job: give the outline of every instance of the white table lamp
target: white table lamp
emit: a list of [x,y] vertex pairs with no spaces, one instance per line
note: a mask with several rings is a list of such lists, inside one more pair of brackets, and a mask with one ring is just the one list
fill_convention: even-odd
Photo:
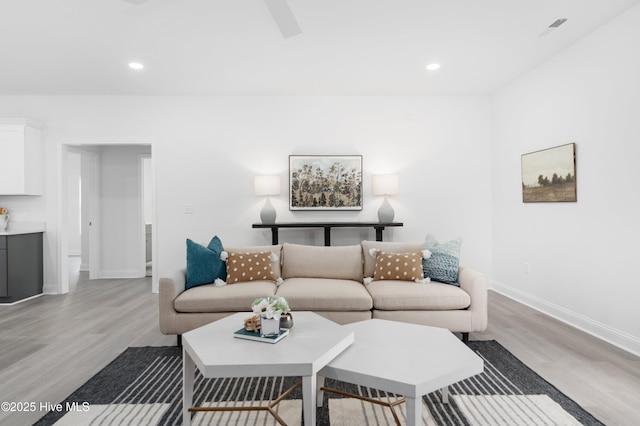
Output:
[[260,175],[254,177],[254,190],[256,195],[263,196],[268,196],[265,204],[261,210],[260,215],[262,223],[267,224],[271,224],[275,223],[276,215],[276,211],[271,202],[269,196],[275,195],[279,195],[281,191],[281,180],[279,175]]
[[399,175],[387,174],[385,175],[372,175],[372,189],[374,195],[384,195],[384,200],[378,211],[378,216],[380,223],[392,223],[394,216],[394,211],[388,200],[388,195],[396,195],[399,191]]

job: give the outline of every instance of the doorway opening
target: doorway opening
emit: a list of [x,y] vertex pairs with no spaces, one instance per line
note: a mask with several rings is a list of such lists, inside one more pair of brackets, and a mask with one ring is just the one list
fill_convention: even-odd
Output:
[[152,144],[84,144],[80,145],[62,144],[61,149],[61,159],[59,265],[59,293],[68,293],[78,282],[99,279],[125,279],[149,277],[153,280],[154,270],[152,263],[154,248],[153,228],[154,208],[154,193]]

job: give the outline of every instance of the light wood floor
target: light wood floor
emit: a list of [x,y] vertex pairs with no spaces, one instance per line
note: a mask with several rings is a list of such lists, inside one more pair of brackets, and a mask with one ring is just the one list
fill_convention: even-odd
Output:
[[[84,273],[77,273],[76,265],[72,264],[70,271],[73,280],[71,292],[66,295],[47,295],[17,305],[0,307],[0,401],[58,403],[95,374],[129,346],[158,346],[175,344],[175,337],[160,335],[157,324],[157,295],[151,293],[151,279],[89,281]],[[607,425],[635,425],[640,417],[640,358],[598,340],[498,294],[489,292],[489,327],[487,332],[472,334],[471,339],[480,340],[495,339],[520,359]],[[0,413],[0,425],[30,425],[46,413],[37,411],[24,413]]]
[[636,356],[497,293],[489,291],[489,326],[486,332],[472,334],[472,340],[496,340],[527,365],[606,425],[640,425],[640,357]]

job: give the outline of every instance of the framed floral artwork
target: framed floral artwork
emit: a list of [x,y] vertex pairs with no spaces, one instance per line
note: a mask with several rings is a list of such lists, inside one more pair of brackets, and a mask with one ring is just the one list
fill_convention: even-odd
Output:
[[352,155],[340,156],[334,155],[289,155],[289,210],[362,210],[363,206],[362,181],[362,155]]

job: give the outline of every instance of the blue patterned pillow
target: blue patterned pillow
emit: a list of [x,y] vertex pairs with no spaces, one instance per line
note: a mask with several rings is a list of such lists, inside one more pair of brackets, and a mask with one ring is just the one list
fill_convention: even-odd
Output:
[[187,263],[186,280],[185,289],[201,285],[212,283],[218,278],[226,279],[226,263],[220,259],[220,253],[224,250],[220,239],[215,235],[206,248],[205,247],[188,239],[186,240],[187,248]]
[[424,277],[439,282],[459,286],[458,280],[459,260],[462,239],[458,238],[444,243],[439,243],[431,234],[427,234],[422,248],[428,250],[432,253],[431,257],[427,259],[423,259],[423,269]]

